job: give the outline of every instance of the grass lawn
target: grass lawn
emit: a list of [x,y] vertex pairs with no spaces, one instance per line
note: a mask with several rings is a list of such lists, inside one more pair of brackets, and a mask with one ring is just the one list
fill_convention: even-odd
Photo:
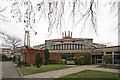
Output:
[[74,66],[61,65],[42,65],[41,67],[37,69],[35,66],[31,66],[27,67],[23,66],[25,67],[19,67],[19,69],[23,75],[28,75],[38,73],[44,72],[48,71],[61,69],[73,67]]
[[[95,78],[102,78],[102,80],[107,80],[103,78],[118,78],[118,73],[104,72],[104,71],[93,71],[93,70],[86,70],[81,72],[83,72],[75,73],[75,74],[67,75],[67,76],[64,76],[54,80],[64,80],[67,79],[68,80],[68,79],[71,79],[72,80],[72,79],[77,79],[78,80],[80,79],[81,80],[82,78],[87,78],[83,80],[89,79],[88,80],[92,78],[94,78],[94,80],[96,80]],[[120,72],[119,75],[120,75]],[[81,79],[80,79],[81,78]],[[99,80],[99,79],[98,80]],[[108,79],[107,79],[108,80]],[[111,79],[110,80],[111,80]],[[113,80],[113,79],[112,79]],[[118,80],[118,79],[117,80]]]

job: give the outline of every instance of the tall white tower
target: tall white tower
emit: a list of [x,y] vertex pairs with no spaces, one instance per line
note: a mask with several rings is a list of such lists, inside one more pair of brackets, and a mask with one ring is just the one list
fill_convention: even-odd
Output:
[[30,39],[29,30],[25,30],[24,41],[24,46],[28,47],[29,49],[30,45]]

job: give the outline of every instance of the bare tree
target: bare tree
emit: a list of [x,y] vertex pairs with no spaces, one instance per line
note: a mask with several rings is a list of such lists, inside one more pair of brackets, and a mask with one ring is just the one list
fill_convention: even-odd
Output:
[[[71,16],[67,19],[71,20],[72,24],[71,26],[74,27],[82,21],[83,21],[83,26],[82,31],[88,20],[92,25],[92,27],[95,32],[97,32],[97,18],[99,7],[100,2],[101,4],[101,0],[40,0],[36,3],[33,3],[36,1],[30,0],[12,0],[12,6],[11,13],[14,15],[11,17],[16,18],[17,18],[18,21],[15,22],[21,22],[25,23],[25,26],[31,28],[34,32],[33,28],[34,24],[39,21],[42,17],[46,17],[47,18],[49,23],[48,31],[51,34],[54,28],[59,30],[61,33],[62,28],[64,28],[64,26],[65,22],[69,22],[67,21],[65,21],[65,11],[70,8],[70,11],[68,15]],[[117,6],[117,2],[120,0],[108,0],[108,1],[104,3],[106,3],[106,5],[111,6],[111,10],[115,10],[113,9]],[[67,5],[66,2],[70,3],[69,4],[69,8],[64,7]],[[36,16],[39,16],[39,19],[36,19]],[[69,24],[71,22],[67,23]],[[24,7],[24,12],[23,10]],[[76,19],[77,18],[79,19]]]
[[2,14],[6,9],[8,7],[3,8],[3,10],[0,6],[0,20],[8,22],[8,21],[4,15]]
[[1,37],[4,43],[1,45],[3,46],[11,48],[13,51],[14,54],[15,52],[16,47],[20,46],[22,44],[22,40],[19,38],[15,36],[13,36],[4,32],[0,31],[0,36],[1,34],[0,38]]

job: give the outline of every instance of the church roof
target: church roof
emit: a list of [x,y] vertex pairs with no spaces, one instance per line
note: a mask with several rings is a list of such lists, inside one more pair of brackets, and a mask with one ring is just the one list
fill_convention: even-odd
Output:
[[69,37],[65,37],[65,38],[58,40],[55,41],[78,41],[80,40],[73,39]]

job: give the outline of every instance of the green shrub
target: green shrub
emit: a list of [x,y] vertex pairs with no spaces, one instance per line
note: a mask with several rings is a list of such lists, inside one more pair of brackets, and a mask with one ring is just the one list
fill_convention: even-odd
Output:
[[56,60],[54,59],[49,59],[49,64],[55,64],[56,62]]
[[38,68],[42,65],[42,56],[41,58],[40,53],[37,53],[35,56],[35,61],[37,69]]
[[11,61],[13,60],[13,57],[9,57],[8,60]]
[[92,58],[91,53],[83,53],[83,54],[85,61],[86,66],[87,65],[91,63],[91,56]]
[[49,59],[49,64],[51,64],[52,59]]
[[104,55],[103,57],[102,55],[102,59],[105,64],[111,64],[112,62],[112,56],[108,55]]
[[66,58],[66,62],[68,60],[74,60],[74,58],[72,57],[68,58]]
[[78,64],[80,65],[84,65],[85,63],[85,57],[84,56],[80,56],[78,60]]
[[78,61],[77,57],[73,57],[75,64],[76,66],[78,62]]
[[54,60],[53,58],[51,61],[51,64],[55,64],[56,62],[55,58]]
[[17,67],[26,66],[27,64],[28,63],[24,61],[20,61],[17,63]]
[[60,64],[65,64],[65,59],[60,59]]
[[4,54],[0,54],[0,58],[2,58],[0,60],[3,61],[7,61],[8,59],[8,57]]
[[49,62],[49,50],[47,49],[45,49],[44,52],[45,64],[46,66]]

